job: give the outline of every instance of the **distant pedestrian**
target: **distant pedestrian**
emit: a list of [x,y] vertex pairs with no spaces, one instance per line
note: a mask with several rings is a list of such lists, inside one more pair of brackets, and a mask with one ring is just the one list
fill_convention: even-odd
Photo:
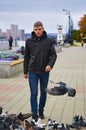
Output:
[[[24,61],[24,76],[27,80],[28,77],[31,93],[30,101],[31,103],[31,110],[33,114],[33,117],[31,117],[37,121],[38,117],[38,114],[41,119],[44,119],[44,109],[46,102],[47,95],[45,89],[46,89],[48,84],[49,74],[53,67],[55,63],[57,57],[54,46],[54,43],[52,39],[48,38],[46,31],[44,29],[43,24],[39,21],[37,21],[34,25],[33,32],[31,34],[31,38],[27,39],[26,42],[25,50]],[[37,99],[38,95],[38,81],[40,81],[40,94],[39,105]]]
[[9,48],[11,51],[12,47],[13,39],[11,35],[9,38]]
[[83,47],[84,43],[83,39],[81,42],[81,46]]

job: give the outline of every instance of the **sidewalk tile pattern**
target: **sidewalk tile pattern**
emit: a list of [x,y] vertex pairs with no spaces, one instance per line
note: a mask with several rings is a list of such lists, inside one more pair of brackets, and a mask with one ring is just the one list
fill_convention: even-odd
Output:
[[[42,121],[46,124],[49,118],[54,119],[59,123],[67,123],[71,124],[75,115],[81,115],[86,118],[86,45],[83,47],[76,47],[62,48],[62,52],[58,53],[57,54],[57,60],[54,67],[51,72],[50,75],[50,80],[57,82],[62,81],[66,83],[73,88],[77,89],[76,90],[76,96],[74,97],[68,97],[68,95],[67,94],[62,96],[54,96],[47,94],[47,98],[45,110],[45,116],[46,118]],[[10,78],[6,79],[1,78],[0,81],[0,106],[2,106],[4,112],[8,111],[8,113],[14,113],[18,114],[20,112],[25,113],[30,112],[30,91],[28,83],[28,80],[24,79],[23,72],[22,73],[18,73],[18,74]],[[53,84],[49,82],[48,87],[51,87],[55,84]],[[85,130],[86,128],[83,128],[83,130]],[[39,92],[38,99],[40,94]]]

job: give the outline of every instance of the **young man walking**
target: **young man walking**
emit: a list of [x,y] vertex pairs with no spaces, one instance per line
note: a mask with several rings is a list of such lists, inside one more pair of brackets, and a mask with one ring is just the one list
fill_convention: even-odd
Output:
[[[46,103],[46,99],[47,95],[45,90],[46,90],[48,84],[49,74],[55,63],[57,56],[55,50],[53,41],[49,38],[48,37],[46,31],[44,29],[42,22],[38,21],[34,23],[33,33],[32,31],[31,36],[32,37],[28,39],[27,38],[25,47],[24,62],[24,78],[28,78],[29,82],[30,89],[31,93],[30,100],[31,106],[31,110],[33,114],[33,116],[32,118],[36,120],[37,120],[39,116],[39,118],[44,119],[44,108]],[[38,93],[38,81],[40,81],[40,94],[39,105],[37,99]]]

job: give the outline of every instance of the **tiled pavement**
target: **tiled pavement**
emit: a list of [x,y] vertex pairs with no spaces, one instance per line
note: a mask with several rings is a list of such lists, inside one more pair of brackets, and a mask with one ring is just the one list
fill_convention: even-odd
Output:
[[[68,97],[68,95],[67,94],[62,96],[53,96],[48,94],[45,110],[45,114],[46,118],[41,122],[47,123],[48,119],[49,118],[54,119],[59,123],[68,123],[68,124],[72,123],[73,119],[74,116],[79,114],[86,118],[86,45],[83,47],[74,47],[62,48],[62,52],[57,54],[57,60],[53,69],[50,74],[50,80],[54,80],[52,81],[57,82],[61,81],[65,82],[72,87],[76,89],[76,96],[74,97]],[[30,92],[28,84],[28,80],[24,79],[23,74],[23,72],[22,72],[8,79],[5,79],[1,78],[0,81],[0,106],[4,107],[3,108],[3,112],[8,111],[8,113],[14,113],[18,114],[20,112],[25,113],[30,112]],[[54,85],[52,84],[49,82],[48,88]],[[86,128],[83,128],[83,130],[85,130]]]

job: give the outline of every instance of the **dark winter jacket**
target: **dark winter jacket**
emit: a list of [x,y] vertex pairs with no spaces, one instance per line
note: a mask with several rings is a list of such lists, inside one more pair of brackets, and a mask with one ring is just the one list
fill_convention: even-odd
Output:
[[32,37],[28,39],[27,38],[25,47],[24,62],[24,74],[27,74],[28,72],[41,73],[45,72],[45,69],[47,65],[50,65],[52,68],[56,60],[57,56],[55,50],[53,41],[49,38],[47,36],[46,32],[44,31],[42,36],[41,37],[37,37],[33,31],[31,36]]

